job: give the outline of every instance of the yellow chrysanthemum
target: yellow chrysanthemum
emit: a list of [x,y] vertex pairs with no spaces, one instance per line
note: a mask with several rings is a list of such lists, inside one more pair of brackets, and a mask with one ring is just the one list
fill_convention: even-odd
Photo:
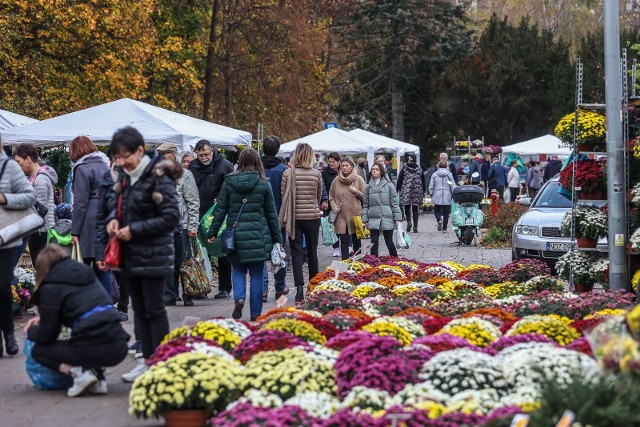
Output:
[[564,346],[578,339],[580,335],[575,328],[566,323],[566,319],[559,316],[551,315],[549,316],[537,316],[537,318],[520,320],[513,325],[505,335],[510,336],[525,334],[540,334],[545,336]]
[[616,316],[624,315],[626,311],[623,309],[604,309],[595,312],[584,317],[584,319],[590,319],[595,318],[597,319],[605,317]]
[[404,346],[410,345],[413,339],[410,333],[396,324],[386,321],[388,322],[381,322],[371,323],[363,327],[362,330],[373,333],[380,336],[390,336],[395,338],[399,340],[402,344]]
[[284,318],[271,321],[266,324],[262,329],[277,330],[288,332],[307,341],[312,341],[319,344],[324,344],[326,341],[326,337],[316,328],[312,325],[301,320]]

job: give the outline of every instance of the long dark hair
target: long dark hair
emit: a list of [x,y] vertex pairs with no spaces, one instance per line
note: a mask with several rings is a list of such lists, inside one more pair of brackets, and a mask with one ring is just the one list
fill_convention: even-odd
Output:
[[261,178],[265,179],[264,168],[261,160],[256,150],[250,148],[242,151],[239,156],[238,165],[236,172],[258,172]]

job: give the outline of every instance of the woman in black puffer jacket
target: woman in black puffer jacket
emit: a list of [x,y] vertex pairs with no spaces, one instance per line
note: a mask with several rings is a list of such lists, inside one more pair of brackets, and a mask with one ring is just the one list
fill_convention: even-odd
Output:
[[115,180],[116,206],[118,198],[122,198],[120,216],[115,208],[107,218],[107,232],[111,238],[117,238],[121,241],[122,251],[121,267],[128,278],[130,288],[132,304],[142,343],[143,357],[135,368],[122,376],[123,381],[131,382],[147,370],[145,359],[149,358],[169,330],[164,300],[164,284],[166,276],[173,275],[174,263],[174,233],[180,221],[179,204],[177,198],[175,181],[181,177],[183,170],[175,161],[166,161],[158,152],[145,152],[143,136],[133,127],[125,127],[114,134],[110,147],[110,153],[118,168],[118,175]]
[[[71,375],[74,379],[74,384],[68,391],[68,397],[77,396],[90,389],[94,393],[105,394],[107,390],[103,367],[116,365],[126,358],[128,335],[121,326],[119,317],[113,308],[111,298],[97,279],[92,268],[69,258],[61,247],[52,244],[41,250],[36,263],[36,290],[33,296],[33,303],[38,307],[39,317],[30,319],[24,329],[29,339],[35,343],[32,352],[33,358],[41,364],[54,370]],[[71,328],[71,336],[69,340],[57,341],[63,325]]]

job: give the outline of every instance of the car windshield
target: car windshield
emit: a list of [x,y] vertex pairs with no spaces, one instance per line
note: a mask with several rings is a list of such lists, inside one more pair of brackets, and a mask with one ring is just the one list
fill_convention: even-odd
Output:
[[547,184],[535,200],[532,207],[547,208],[571,208],[572,205],[571,201],[559,193],[560,185],[560,181],[552,181]]

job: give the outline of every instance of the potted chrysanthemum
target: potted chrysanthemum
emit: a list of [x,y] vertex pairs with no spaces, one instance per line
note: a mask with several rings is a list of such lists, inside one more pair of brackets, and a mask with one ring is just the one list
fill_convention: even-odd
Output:
[[597,260],[595,256],[588,253],[572,250],[561,256],[557,262],[555,268],[559,276],[566,280],[571,280],[571,275],[573,271],[573,283],[576,292],[588,292],[592,290],[593,286],[597,279],[594,271],[592,267]]
[[573,216],[570,210],[564,216],[561,223],[561,231],[564,236],[571,237],[571,228],[572,216],[574,219],[575,234],[579,248],[595,248],[599,239],[606,237],[608,233],[608,217],[598,208],[590,206],[579,206],[574,209]]
[[[603,151],[606,144],[606,118],[603,114],[591,111],[580,111],[578,116],[575,142],[578,151]],[[559,138],[562,146],[571,147],[574,145],[574,129],[576,126],[575,113],[569,113],[560,119],[554,130],[555,136]]]

